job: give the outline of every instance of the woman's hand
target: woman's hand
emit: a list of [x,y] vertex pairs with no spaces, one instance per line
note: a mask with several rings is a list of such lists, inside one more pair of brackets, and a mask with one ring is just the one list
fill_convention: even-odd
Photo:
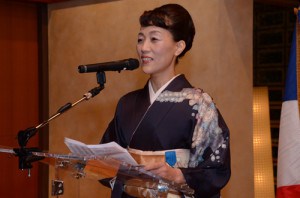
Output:
[[184,183],[186,182],[184,177],[180,169],[171,167],[167,163],[163,162],[157,162],[159,163],[154,163],[145,165],[144,168],[146,171],[150,171],[155,174],[164,178],[168,180],[173,181],[176,183]]

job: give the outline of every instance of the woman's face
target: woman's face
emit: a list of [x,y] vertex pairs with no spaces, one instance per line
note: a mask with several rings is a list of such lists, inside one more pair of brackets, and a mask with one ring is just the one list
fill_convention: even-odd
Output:
[[177,42],[174,41],[172,35],[168,30],[155,26],[149,26],[145,27],[141,27],[140,31],[138,35],[137,51],[140,59],[141,66],[144,72],[144,73],[152,75],[173,75],[174,73],[175,62],[177,54],[178,49]]

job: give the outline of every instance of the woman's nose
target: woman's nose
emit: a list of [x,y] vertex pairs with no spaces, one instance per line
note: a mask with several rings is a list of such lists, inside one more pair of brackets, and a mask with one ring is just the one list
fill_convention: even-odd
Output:
[[143,52],[145,52],[149,51],[150,45],[149,46],[149,41],[145,40],[143,40],[145,41],[141,43],[141,51]]

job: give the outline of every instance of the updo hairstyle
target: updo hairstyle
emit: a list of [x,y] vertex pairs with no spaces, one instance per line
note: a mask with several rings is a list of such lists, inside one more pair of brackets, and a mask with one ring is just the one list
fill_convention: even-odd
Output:
[[139,20],[141,27],[155,26],[166,29],[172,34],[174,41],[178,42],[181,40],[185,41],[186,47],[182,52],[177,58],[183,57],[187,51],[191,49],[195,33],[195,29],[193,21],[189,13],[185,8],[180,5],[176,4],[167,4],[149,11],[146,11],[141,15]]

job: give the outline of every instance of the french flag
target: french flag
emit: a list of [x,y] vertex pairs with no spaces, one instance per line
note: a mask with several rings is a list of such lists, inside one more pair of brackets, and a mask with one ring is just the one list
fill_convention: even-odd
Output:
[[277,198],[300,198],[300,132],[299,111],[297,93],[297,82],[296,45],[296,31],[294,31],[293,39],[291,49],[286,82],[285,87],[285,92],[283,100],[281,113],[279,135],[278,161],[277,172]]

